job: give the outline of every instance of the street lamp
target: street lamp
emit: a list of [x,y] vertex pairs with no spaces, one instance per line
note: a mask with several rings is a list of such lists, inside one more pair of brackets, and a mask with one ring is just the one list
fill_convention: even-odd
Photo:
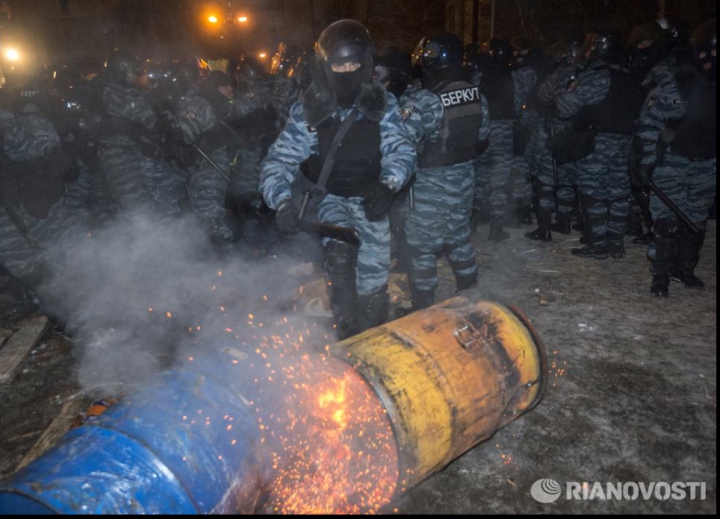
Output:
[[246,16],[240,16],[238,19],[239,22],[242,23],[247,23],[248,21],[248,17]]
[[213,24],[214,24],[218,23],[219,20],[218,20],[217,16],[213,15],[212,15],[208,17],[208,21]]
[[19,61],[20,57],[20,56],[19,52],[15,49],[11,48],[6,50],[5,54],[6,58],[10,61]]

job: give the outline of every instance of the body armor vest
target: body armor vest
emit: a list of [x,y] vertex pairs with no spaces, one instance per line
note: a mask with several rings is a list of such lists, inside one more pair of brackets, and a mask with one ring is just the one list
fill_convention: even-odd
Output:
[[490,117],[491,120],[512,120],[516,119],[515,99],[515,88],[511,70],[501,71],[490,70],[482,74],[481,91],[488,101]]
[[717,94],[716,85],[706,84],[703,78],[693,71],[688,73],[679,69],[676,75],[681,96],[681,101],[687,103],[685,116],[680,121],[670,121],[668,127],[676,132],[671,147],[673,153],[690,159],[701,160],[708,160],[717,157],[717,109],[716,102]]
[[[351,125],[335,155],[335,161],[326,188],[327,192],[334,195],[347,198],[364,196],[366,190],[369,185],[379,180],[382,168],[381,139],[379,124],[367,118],[362,118]],[[312,155],[307,162],[307,167],[303,169],[303,173],[310,182],[317,184],[329,152],[342,123],[339,119],[332,117],[321,124],[317,129],[319,148],[319,155]]]
[[576,131],[584,131],[593,130],[599,133],[605,133],[625,135],[633,135],[635,128],[635,122],[638,118],[644,103],[644,98],[640,84],[636,77],[628,73],[609,67],[605,67],[611,73],[611,84],[605,99],[596,105],[584,106],[579,112],[574,125]]
[[440,138],[436,141],[427,143],[417,159],[419,167],[425,169],[465,163],[475,158],[479,131],[482,125],[482,106],[480,89],[465,81],[457,81],[440,83],[430,90],[440,98],[445,108],[440,130]]

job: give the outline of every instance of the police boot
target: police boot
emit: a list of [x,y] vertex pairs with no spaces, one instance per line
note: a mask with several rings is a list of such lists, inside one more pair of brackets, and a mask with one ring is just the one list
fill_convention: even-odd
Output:
[[626,257],[626,252],[624,244],[624,234],[608,231],[608,245],[610,256],[615,259],[622,259]]
[[601,235],[593,232],[593,229],[601,225],[600,218],[596,218],[586,217],[586,228],[587,246],[570,250],[572,255],[577,257],[601,260],[605,260],[610,257],[609,248],[607,241],[607,235]]
[[580,243],[585,245],[585,247],[573,249],[571,251],[572,255],[577,257],[604,260],[609,258],[609,249],[607,241],[607,233],[600,234],[599,228],[604,228],[606,217],[590,213],[589,208],[598,205],[600,201],[589,196],[583,196],[581,202],[583,211],[584,233],[585,240],[581,239]]
[[472,288],[477,286],[478,274],[478,270],[477,263],[474,257],[466,262],[451,262],[451,266],[456,282],[456,286],[458,292]]
[[521,203],[516,209],[516,218],[520,225],[525,226],[533,224],[532,213],[532,206],[526,203]]
[[349,244],[332,240],[326,248],[325,268],[329,289],[329,295],[332,311],[341,341],[358,333],[357,314],[356,271],[357,248]]
[[539,209],[537,213],[537,217],[539,228],[532,232],[524,234],[526,238],[533,241],[552,242],[551,224],[552,214],[549,210]]
[[705,229],[698,235],[693,235],[688,229],[683,226],[679,231],[679,237],[675,259],[672,269],[671,276],[672,280],[683,284],[686,288],[694,290],[701,290],[705,288],[704,282],[695,276],[694,272],[699,262],[700,252],[704,244],[705,238]]
[[422,310],[430,307],[434,305],[435,301],[435,290],[420,290],[416,288],[411,289],[412,312]]
[[362,333],[363,331],[377,327],[387,322],[389,310],[389,299],[388,288],[386,284],[381,290],[374,294],[369,296],[358,296],[357,332]]
[[510,235],[504,231],[503,226],[502,219],[497,217],[493,217],[490,222],[490,231],[489,240],[498,243],[509,239]]
[[674,264],[677,253],[679,223],[675,218],[660,219],[654,224],[655,244],[656,251],[653,263],[653,279],[651,287],[651,294],[656,297],[666,298],[669,294],[670,275]]
[[489,206],[486,204],[482,204],[477,207],[473,207],[471,218],[471,227],[473,232],[476,231],[480,224],[486,224],[489,222],[490,216]]
[[[572,225],[571,218],[570,214],[562,213],[563,214],[558,213],[556,217],[556,223],[551,225],[551,230],[560,234],[565,235],[570,235],[572,231]],[[538,215],[538,219],[541,217]]]

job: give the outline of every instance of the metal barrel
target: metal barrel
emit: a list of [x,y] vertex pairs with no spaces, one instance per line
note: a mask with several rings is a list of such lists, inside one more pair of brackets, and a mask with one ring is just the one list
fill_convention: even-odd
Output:
[[337,344],[331,350],[337,357],[349,363],[373,388],[386,410],[398,445],[400,472],[399,491],[407,490],[494,434],[498,430],[535,406],[543,396],[547,382],[547,356],[542,342],[525,315],[513,306],[458,297],[426,310],[415,313]]
[[[273,494],[273,457],[255,450],[261,442],[249,395],[255,395],[252,364],[247,355],[228,346],[212,355],[190,360],[180,369],[164,374],[137,393],[128,396],[94,421],[70,432],[50,451],[20,471],[10,483],[0,487],[0,513],[176,514],[253,513]],[[405,491],[439,470],[536,405],[543,396],[547,381],[547,357],[541,340],[524,314],[513,306],[463,297],[456,298],[351,338],[329,348],[334,364],[352,369],[358,384],[369,387],[370,401],[355,410],[363,425],[364,410],[370,409],[389,424],[387,443],[391,448],[393,468],[389,493]],[[336,435],[339,441],[353,443],[352,435]],[[366,463],[367,456],[352,456],[352,463]],[[386,442],[368,433],[364,442]],[[291,391],[290,386],[278,385],[275,391]],[[299,438],[297,444],[311,438]]]
[[58,445],[16,474],[10,483],[0,488],[0,514],[56,513],[61,514],[167,514],[252,513],[260,497],[264,475],[255,451],[257,429],[254,416],[245,399],[227,380],[226,375],[234,367],[232,354],[225,353],[186,364],[183,369],[164,374],[140,391],[129,396],[92,422],[69,432]]

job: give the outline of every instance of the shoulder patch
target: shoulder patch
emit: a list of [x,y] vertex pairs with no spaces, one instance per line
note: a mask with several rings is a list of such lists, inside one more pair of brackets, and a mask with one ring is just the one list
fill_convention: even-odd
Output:
[[186,114],[186,118],[190,120],[192,120],[196,118],[196,114],[193,112],[189,112]]
[[414,107],[405,107],[400,110],[400,113],[402,120],[406,120],[410,118],[413,114],[415,110]]
[[574,79],[568,83],[566,90],[568,92],[574,92],[576,89],[579,83],[577,79]]

